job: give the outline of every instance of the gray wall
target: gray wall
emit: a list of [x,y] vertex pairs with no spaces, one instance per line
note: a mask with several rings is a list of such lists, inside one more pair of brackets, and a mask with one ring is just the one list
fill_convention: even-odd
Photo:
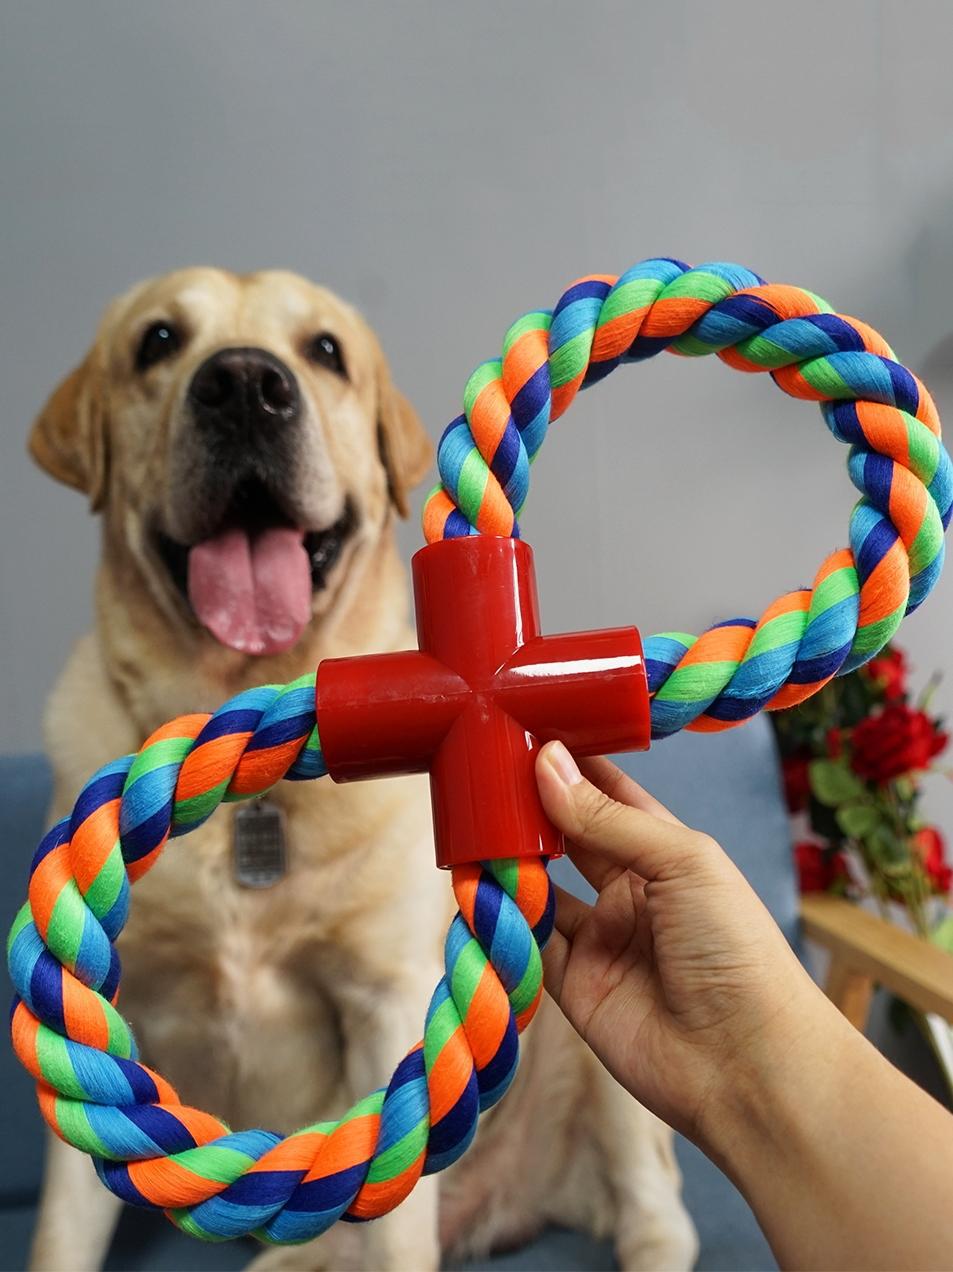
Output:
[[[0,486],[0,609],[4,663],[0,748],[36,747],[43,698],[74,637],[87,625],[97,532],[80,499],[35,472],[23,454],[26,427],[53,381],[83,353],[104,302],[140,276],[186,263],[295,267],[358,301],[381,332],[399,381],[417,403],[435,438],[454,413],[471,365],[496,353],[507,324],[526,308],[554,303],[564,284],[582,272],[619,272],[644,255],[737,260],[774,280],[804,284],[880,328],[912,366],[929,363],[933,388],[953,419],[953,356],[941,344],[953,331],[951,7],[945,3],[629,3],[339,4],[221,0],[165,4],[6,0],[0,19],[0,151],[3,177]],[[732,374],[716,363],[667,359],[619,371],[556,426],[537,465],[523,528],[540,551],[544,617],[552,628],[636,621],[645,630],[696,630],[717,616],[758,612],[778,591],[809,581],[824,552],[844,542],[852,495],[841,452],[811,405],[790,402],[766,380]],[[902,633],[923,678],[936,666],[953,673],[953,570]],[[953,829],[953,790],[933,785],[930,807]],[[403,535],[408,556],[420,539],[415,525]]]

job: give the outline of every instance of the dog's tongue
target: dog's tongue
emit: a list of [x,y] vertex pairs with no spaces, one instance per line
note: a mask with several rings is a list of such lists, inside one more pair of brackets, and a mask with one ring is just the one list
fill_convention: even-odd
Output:
[[273,655],[293,647],[311,616],[312,587],[309,558],[303,544],[303,532],[288,528],[271,528],[250,537],[243,529],[230,529],[191,548],[188,560],[188,595],[199,621],[223,644],[246,653]]

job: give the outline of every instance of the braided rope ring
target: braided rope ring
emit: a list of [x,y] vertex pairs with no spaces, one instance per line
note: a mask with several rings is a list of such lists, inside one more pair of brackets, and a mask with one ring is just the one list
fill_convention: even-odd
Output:
[[185,834],[207,820],[219,803],[260,795],[283,777],[301,781],[326,773],[314,717],[314,674],[289,684],[245,690],[212,715],[183,716],[157,729],[138,752],[105,766],[85,785],[71,814],[46,834],[33,861],[28,901],[18,913],[8,941],[9,966],[17,993],[11,1024],[16,1055],[36,1079],[41,1114],[60,1137],[91,1155],[101,1180],[125,1202],[164,1210],[181,1229],[201,1239],[222,1240],[250,1233],[269,1243],[299,1243],[319,1235],[343,1215],[355,1221],[379,1217],[403,1201],[421,1175],[443,1169],[466,1151],[480,1112],[499,1101],[516,1071],[519,1034],[534,1016],[542,993],[541,951],[553,926],[553,895],[545,866],[539,859],[454,868],[451,880],[459,907],[445,942],[445,971],[431,999],[422,1040],[400,1061],[387,1087],[357,1102],[340,1120],[306,1127],[285,1138],[264,1130],[232,1132],[218,1118],[182,1104],[172,1084],[139,1062],[131,1030],[116,1009],[120,973],[115,944],[128,916],[129,887],[154,864],[170,836]]
[[[153,865],[168,839],[200,826],[220,803],[261,795],[282,778],[305,781],[325,774],[311,677],[242,692],[213,715],[182,716],[157,730],[137,753],[106,765],[85,785],[70,815],[47,832],[33,860],[28,900],[17,916],[8,941],[9,968],[16,988],[11,1032],[18,1057],[36,1079],[41,1112],[56,1134],[92,1156],[103,1183],[129,1203],[164,1209],[177,1226],[199,1238],[221,1240],[249,1233],[274,1244],[309,1241],[342,1217],[360,1221],[380,1216],[401,1202],[420,1177],[456,1161],[471,1141],[480,1112],[500,1100],[516,1069],[519,1033],[533,1017],[541,996],[541,951],[553,927],[553,895],[544,864],[537,858],[454,868],[452,881],[459,907],[445,944],[445,970],[426,1015],[423,1040],[398,1065],[387,1087],[361,1100],[339,1120],[307,1127],[283,1139],[267,1130],[233,1132],[215,1117],[182,1104],[173,1086],[139,1062],[131,1030],[116,1009],[120,973],[115,944],[128,916],[130,886]],[[695,637],[670,632],[647,641],[654,734],[726,728],[761,709],[791,705],[876,653],[937,580],[953,498],[953,474],[931,398],[874,331],[794,287],[770,287],[739,266],[709,265],[692,270],[677,261],[653,259],[617,279],[599,276],[572,285],[554,310],[530,313],[509,329],[502,360],[478,367],[467,387],[464,413],[445,432],[438,459],[443,486],[430,494],[424,514],[427,540],[473,533],[514,535],[528,487],[528,469],[551,420],[564,412],[577,391],[626,361],[638,361],[668,347],[686,355],[714,352],[740,370],[765,370],[791,395],[819,400],[830,431],[851,445],[849,471],[863,496],[851,515],[850,548],[831,554],[813,585],[779,598],[758,621],[736,620]]]
[[713,353],[738,371],[768,371],[780,388],[793,397],[819,401],[824,420],[836,438],[851,445],[847,471],[862,497],[850,516],[849,547],[829,554],[810,587],[783,594],[757,620],[742,618],[718,624],[698,637],[675,631],[650,637],[644,644],[652,703],[652,737],[665,737],[683,728],[713,732],[734,726],[763,709],[790,707],[810,696],[835,675],[847,673],[872,658],[932,589],[943,565],[944,535],[953,509],[953,468],[940,440],[940,425],[934,402],[918,378],[901,365],[881,335],[859,320],[837,314],[822,299],[798,287],[771,285],[741,266],[717,262],[693,267],[666,257],[642,261],[621,276],[591,275],[571,284],[552,310],[531,311],[509,327],[501,359],[480,364],[466,384],[463,413],[446,428],[437,453],[441,484],[428,495],[423,521],[427,542],[470,534],[519,536],[518,516],[528,493],[529,469],[550,424],[566,411],[579,390],[596,383],[621,363],[642,361],[666,349],[689,357]]

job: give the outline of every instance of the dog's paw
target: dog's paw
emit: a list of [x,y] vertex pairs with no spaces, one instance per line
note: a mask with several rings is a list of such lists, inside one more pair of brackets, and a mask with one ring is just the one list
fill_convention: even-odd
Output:
[[647,1228],[643,1228],[637,1239],[618,1245],[616,1251],[620,1272],[691,1272],[697,1259],[699,1247],[697,1235],[694,1226],[686,1214],[684,1223],[666,1223],[664,1232],[653,1232]]
[[323,1237],[301,1245],[289,1245],[273,1246],[263,1249],[247,1267],[246,1272],[329,1272],[358,1266],[336,1256],[331,1244]]

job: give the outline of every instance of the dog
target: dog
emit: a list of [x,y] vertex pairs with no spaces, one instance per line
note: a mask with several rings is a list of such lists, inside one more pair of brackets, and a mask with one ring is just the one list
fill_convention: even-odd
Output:
[[[30,453],[50,475],[86,494],[103,527],[93,629],[78,642],[51,697],[44,727],[55,774],[54,817],[66,814],[89,775],[176,714],[215,708],[245,687],[292,680],[328,657],[411,647],[406,578],[395,543],[395,514],[407,516],[409,494],[431,464],[432,446],[410,403],[395,387],[378,340],[359,313],[330,292],[284,270],[239,275],[195,267],[142,283],[109,305],[87,358],[55,390],[31,430]],[[337,1114],[385,1082],[399,1059],[419,1038],[429,998],[442,970],[442,944],[453,905],[446,875],[434,869],[426,778],[410,777],[363,784],[282,783],[266,797],[271,838],[266,861],[241,861],[242,814],[228,805],[186,840],[170,845],[136,889],[131,915],[120,941],[123,1011],[132,1023],[144,1060],[176,1084],[182,1099],[239,1127],[264,1126],[286,1132]],[[695,1232],[682,1205],[670,1131],[616,1085],[549,1002],[524,1040],[522,1066],[502,1107],[487,1114],[473,1149],[442,1178],[422,1180],[406,1203],[376,1223],[338,1226],[306,1247],[266,1247],[253,1263],[256,1269],[368,1268],[419,1271],[529,1239],[551,1220],[613,1237],[624,1269],[688,1268],[695,1258]],[[94,1269],[106,1255],[119,1206],[84,1156],[52,1135],[31,1262],[36,1269]]]

